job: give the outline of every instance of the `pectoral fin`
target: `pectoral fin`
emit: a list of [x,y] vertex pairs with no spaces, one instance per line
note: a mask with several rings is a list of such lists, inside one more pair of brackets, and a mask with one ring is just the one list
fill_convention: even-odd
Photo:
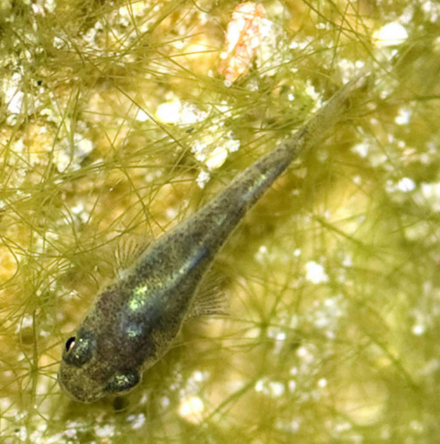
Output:
[[216,315],[227,316],[229,315],[229,299],[225,292],[225,283],[226,279],[214,271],[210,271],[202,282],[198,291],[192,308],[188,316],[189,318],[203,316],[212,316]]
[[116,251],[114,252],[115,266],[115,274],[119,275],[129,268],[141,255],[148,247],[150,243],[151,243],[149,239],[136,239],[133,237],[126,239],[120,239],[118,242]]

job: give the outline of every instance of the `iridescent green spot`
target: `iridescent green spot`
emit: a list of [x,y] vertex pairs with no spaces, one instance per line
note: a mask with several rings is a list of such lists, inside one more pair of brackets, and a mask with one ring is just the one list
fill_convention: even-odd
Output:
[[136,288],[134,291],[134,293],[136,296],[145,295],[148,289],[148,288],[145,284],[144,286]]
[[141,330],[139,326],[135,325],[130,325],[126,330],[127,336],[130,338],[134,338],[138,336],[141,332]]
[[133,311],[136,311],[142,308],[148,288],[145,284],[143,286],[135,288],[133,291],[133,295],[130,299],[128,303],[129,309]]

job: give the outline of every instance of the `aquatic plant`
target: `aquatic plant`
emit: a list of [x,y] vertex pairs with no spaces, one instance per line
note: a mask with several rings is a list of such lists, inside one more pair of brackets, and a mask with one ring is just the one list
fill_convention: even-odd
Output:
[[[247,71],[227,83],[219,70],[226,32],[237,2],[135,1],[48,1],[32,3],[20,1],[0,3],[1,126],[0,131],[0,436],[4,443],[179,442],[408,442],[431,443],[438,434],[437,395],[439,309],[438,304],[438,99],[439,10],[435,2],[383,2],[373,7],[370,3],[265,1],[264,32]],[[373,73],[370,85],[355,97],[345,118],[324,143],[303,157],[280,179],[234,235],[216,263],[214,284],[207,291],[223,291],[230,301],[229,317],[192,320],[184,329],[173,350],[145,376],[141,387],[126,398],[107,399],[86,407],[72,402],[60,391],[55,377],[65,336],[80,322],[97,290],[114,277],[121,262],[130,261],[138,249],[197,210],[249,164],[291,133],[343,84],[361,70]]]

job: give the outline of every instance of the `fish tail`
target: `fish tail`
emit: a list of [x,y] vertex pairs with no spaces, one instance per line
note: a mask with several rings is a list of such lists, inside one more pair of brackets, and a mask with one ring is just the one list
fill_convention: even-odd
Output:
[[353,91],[364,86],[368,77],[363,74],[358,76],[341,87],[318,111],[312,118],[308,121],[290,138],[284,143],[294,151],[294,158],[311,148],[324,138],[334,125],[338,123],[344,114],[350,106],[350,97]]

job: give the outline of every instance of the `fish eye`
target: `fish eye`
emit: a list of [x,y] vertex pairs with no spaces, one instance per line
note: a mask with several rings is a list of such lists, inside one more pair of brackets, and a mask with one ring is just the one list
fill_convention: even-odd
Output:
[[109,381],[107,385],[103,390],[109,393],[116,394],[130,391],[134,387],[141,382],[141,376],[137,370],[133,370],[122,374],[117,374],[112,377]]
[[67,353],[74,347],[75,343],[76,337],[71,337],[66,341],[65,348],[66,353]]
[[69,338],[66,342],[65,346],[65,350],[63,354],[63,360],[68,364],[80,367],[89,361],[92,357],[96,348],[96,341],[94,336],[92,332],[79,330],[77,336]]

